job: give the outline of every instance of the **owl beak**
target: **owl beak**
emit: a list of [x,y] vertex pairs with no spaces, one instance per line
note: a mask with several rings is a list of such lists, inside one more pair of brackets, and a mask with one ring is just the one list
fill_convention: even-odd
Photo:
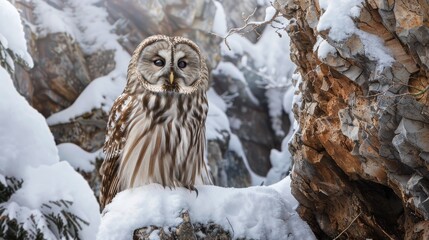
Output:
[[169,79],[170,84],[173,84],[174,80],[174,76],[173,72],[170,72]]

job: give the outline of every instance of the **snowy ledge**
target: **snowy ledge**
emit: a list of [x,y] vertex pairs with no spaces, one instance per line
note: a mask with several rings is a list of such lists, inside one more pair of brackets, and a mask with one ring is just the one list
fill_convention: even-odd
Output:
[[[145,227],[160,229],[168,235],[177,230],[183,222],[187,222],[187,216],[183,217],[183,213],[189,214],[190,220],[194,227],[196,239],[206,238],[197,226],[214,225],[220,226],[221,230],[229,232],[229,236],[233,239],[316,239],[307,224],[300,219],[298,215],[292,208],[290,203],[278,192],[274,188],[262,186],[238,189],[213,186],[197,186],[199,195],[184,188],[168,189],[156,184],[151,184],[119,193],[104,211],[97,239],[117,239],[132,239],[134,231]],[[151,233],[149,239],[159,239],[159,230]]]

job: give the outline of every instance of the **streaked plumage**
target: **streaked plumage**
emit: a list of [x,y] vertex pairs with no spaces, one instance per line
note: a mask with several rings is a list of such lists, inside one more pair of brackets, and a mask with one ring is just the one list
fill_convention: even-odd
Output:
[[100,195],[101,208],[108,204],[116,194],[122,190],[151,183],[158,183],[164,186],[173,187],[185,187],[191,189],[197,184],[205,184],[210,182],[204,159],[205,135],[205,124],[208,108],[206,93],[208,86],[208,71],[199,49],[194,43],[187,39],[180,37],[170,37],[159,35],[148,38],[141,43],[134,52],[128,68],[127,83],[124,91],[116,100],[111,110],[108,122],[106,139],[104,147],[105,159],[101,167],[102,183]]

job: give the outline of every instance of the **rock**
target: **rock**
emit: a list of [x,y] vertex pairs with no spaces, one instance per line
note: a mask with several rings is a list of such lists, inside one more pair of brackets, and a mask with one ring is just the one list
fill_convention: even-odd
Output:
[[156,236],[161,240],[199,240],[203,239],[210,240],[228,240],[232,239],[230,232],[224,230],[220,225],[213,223],[192,223],[188,211],[184,211],[181,215],[183,221],[176,227],[161,227],[155,226],[143,227],[135,230],[133,234],[133,240],[147,240],[152,239]]
[[246,167],[244,163],[244,159],[240,156],[227,148],[230,142],[230,135],[226,131],[221,134],[226,137],[221,140],[208,140],[207,150],[208,156],[207,156],[213,183],[218,186],[229,187],[235,187],[237,188],[251,186],[251,179],[250,174]]
[[[18,86],[27,85],[33,86],[31,93],[24,94],[32,105],[34,107],[46,117],[71,105],[83,90],[91,81],[84,55],[79,46],[71,37],[63,33],[50,34],[43,38],[37,39],[34,48],[31,52],[37,52],[37,56],[32,55],[35,62],[35,67],[28,72],[27,78],[21,78],[20,82],[27,81],[29,83],[19,83]],[[21,77],[25,75],[24,73],[16,73]],[[25,69],[17,69],[22,72]]]
[[[329,30],[317,31],[317,23],[324,12],[318,1],[279,0],[275,6],[288,18],[293,19],[287,29],[291,42],[292,59],[297,65],[303,81],[297,86],[303,102],[293,107],[300,129],[291,141],[290,148],[295,164],[292,173],[292,192],[300,203],[299,212],[321,239],[329,238],[352,239],[370,238],[377,239],[425,239],[428,233],[422,228],[428,224],[428,155],[429,129],[428,122],[429,76],[426,63],[428,55],[427,19],[428,4],[420,1],[407,2],[367,0],[359,8],[359,14],[351,18],[359,34],[350,34],[343,40],[337,41],[330,37]],[[378,38],[392,57],[390,65],[376,60],[366,50],[368,43],[361,35]],[[315,44],[319,49],[323,40],[332,47],[326,55],[313,51]]]
[[78,145],[86,151],[93,152],[101,148],[104,144],[107,121],[108,116],[103,110],[99,109],[95,109],[90,112],[77,117],[68,123],[58,124],[50,126],[51,131],[53,134],[57,144],[70,142]]

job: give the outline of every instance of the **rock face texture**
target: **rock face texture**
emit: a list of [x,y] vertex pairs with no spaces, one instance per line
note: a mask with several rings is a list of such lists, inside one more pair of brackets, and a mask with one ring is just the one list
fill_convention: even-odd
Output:
[[[429,24],[428,20],[429,6],[427,1],[396,1],[370,0],[359,2],[346,17],[353,22],[354,31],[339,41],[333,32],[338,30],[333,27],[321,28],[322,16],[328,10],[318,1],[281,0],[277,2],[276,8],[291,21],[287,31],[291,39],[291,57],[296,64],[301,77],[296,83],[302,101],[294,106],[294,111],[299,124],[299,129],[290,146],[295,165],[292,174],[292,192],[300,203],[299,213],[311,226],[320,239],[360,239],[364,238],[381,239],[427,239],[429,235],[429,90]],[[376,51],[381,49],[388,55],[383,58]],[[375,48],[370,47],[376,43],[381,43]]]

